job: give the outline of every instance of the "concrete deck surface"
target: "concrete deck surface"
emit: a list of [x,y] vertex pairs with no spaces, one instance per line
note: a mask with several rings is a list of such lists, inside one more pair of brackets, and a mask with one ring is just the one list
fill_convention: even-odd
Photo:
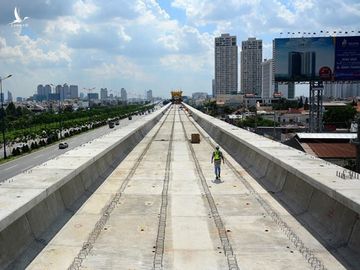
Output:
[[[89,240],[89,236],[102,216],[104,210],[124,182],[128,180],[119,200],[106,222],[102,227],[89,254],[80,258],[79,269],[153,269],[162,193],[166,167],[166,159],[170,141],[172,139],[169,187],[167,196],[168,200],[163,260],[163,269],[207,269],[229,269],[217,228],[203,190],[195,163],[188,144],[191,133],[198,133],[192,122],[178,106],[173,106],[165,120],[166,115],[147,135],[57,234],[28,267],[28,269],[67,269],[78,255],[84,243]],[[192,145],[225,228],[240,269],[314,269],[288,238],[284,232],[266,212],[253,195],[240,180],[238,175],[226,164],[222,165],[221,181],[214,181],[213,165],[209,162],[213,147],[202,137],[201,143]],[[305,245],[313,251],[315,256],[324,263],[327,269],[346,269],[343,265],[312,235],[238,164],[223,150],[224,155],[260,196],[270,205],[301,239]],[[152,143],[132,176],[126,179],[148,143]],[[183,121],[188,137],[184,137],[181,121]],[[152,138],[161,125],[161,129],[153,140]],[[170,134],[174,122],[174,135]]]

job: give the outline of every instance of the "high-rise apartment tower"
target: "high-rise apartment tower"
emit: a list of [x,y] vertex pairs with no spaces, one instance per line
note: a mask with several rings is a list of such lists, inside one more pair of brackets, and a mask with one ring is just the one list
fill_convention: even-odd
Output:
[[258,40],[255,38],[248,38],[248,40],[242,42],[241,61],[241,92],[248,94],[256,94],[261,95],[262,72],[261,74],[262,50],[262,40]]
[[228,34],[223,34],[219,37],[215,37],[215,87],[214,92],[215,96],[219,95],[230,94],[236,94],[238,90],[238,48],[236,42],[236,36],[231,36]]

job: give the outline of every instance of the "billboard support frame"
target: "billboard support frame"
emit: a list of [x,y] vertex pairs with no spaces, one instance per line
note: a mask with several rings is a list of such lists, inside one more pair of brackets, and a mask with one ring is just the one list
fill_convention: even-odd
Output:
[[310,106],[309,114],[309,132],[312,133],[321,133],[323,129],[323,86],[324,88],[323,83],[322,81],[310,81],[309,96],[309,108]]

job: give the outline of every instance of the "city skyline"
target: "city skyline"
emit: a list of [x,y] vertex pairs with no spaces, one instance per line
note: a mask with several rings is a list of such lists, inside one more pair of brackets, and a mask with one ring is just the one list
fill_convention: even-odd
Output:
[[139,96],[146,89],[153,89],[157,96],[169,97],[171,89],[182,89],[185,95],[201,91],[211,92],[214,75],[214,38],[224,33],[231,33],[240,41],[253,37],[263,40],[263,58],[272,58],[272,40],[280,36],[280,32],[308,32],[358,30],[359,6],[356,1],[330,1],[327,5],[327,12],[323,14],[321,1],[259,1],[221,3],[220,1],[190,1],[186,0],[162,1],[141,0],[137,1],[109,1],[105,3],[98,0],[79,1],[51,1],[41,0],[31,3],[25,0],[16,1],[22,17],[30,17],[24,25],[12,26],[8,24],[13,22],[15,3],[9,0],[4,0],[0,5],[0,60],[3,64],[0,68],[0,76],[13,75],[11,79],[4,81],[4,91],[11,91],[14,97],[21,96],[31,96],[40,82],[50,82],[56,85],[66,81],[79,85],[79,89],[86,87],[117,89],[125,88]]

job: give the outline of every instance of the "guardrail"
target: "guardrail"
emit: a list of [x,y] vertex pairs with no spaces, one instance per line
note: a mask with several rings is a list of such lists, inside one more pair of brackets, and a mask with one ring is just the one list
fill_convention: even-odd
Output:
[[[360,258],[360,222],[359,218],[360,210],[360,180],[354,178],[345,180],[336,176],[338,171],[343,168],[307,154],[290,147],[229,124],[205,114],[185,104],[195,121],[238,162],[275,198],[312,233],[329,249],[336,250],[344,257],[350,253]],[[356,262],[346,261],[350,265],[354,263],[358,265],[360,261]]]

